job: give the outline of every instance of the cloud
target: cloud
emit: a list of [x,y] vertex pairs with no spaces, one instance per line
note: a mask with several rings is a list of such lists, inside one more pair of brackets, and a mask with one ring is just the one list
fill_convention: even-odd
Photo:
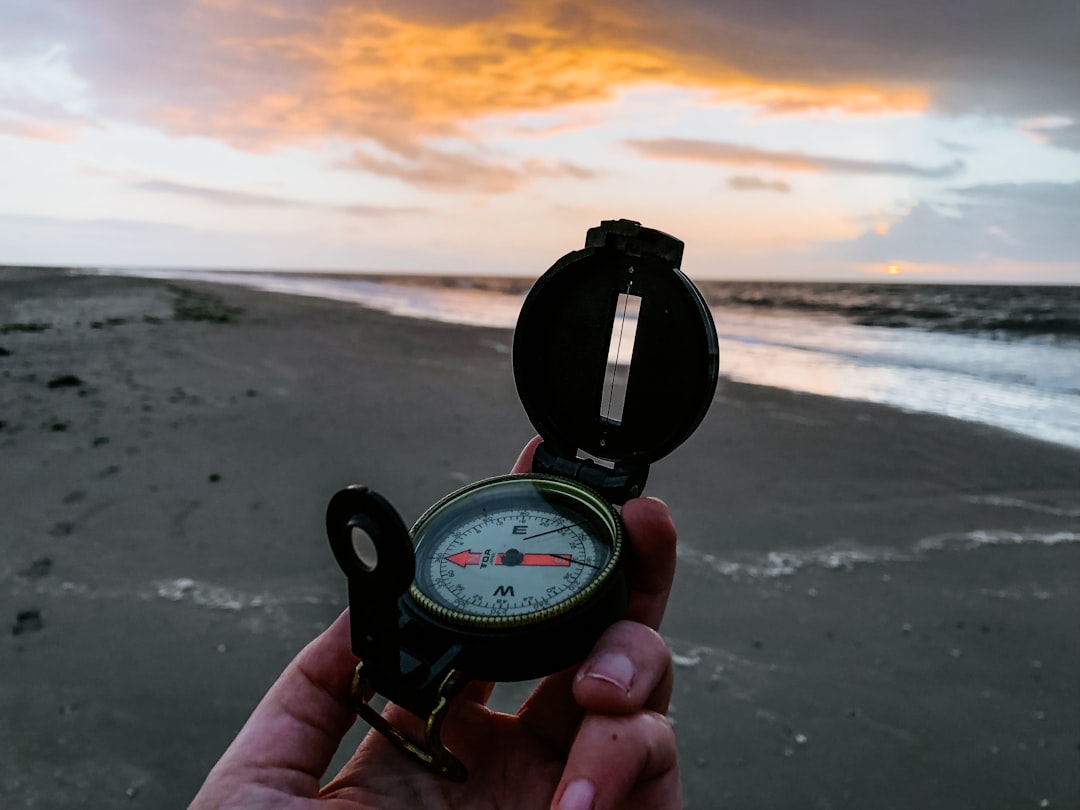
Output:
[[189,197],[219,205],[231,207],[262,207],[316,209],[339,212],[355,216],[376,217],[398,214],[424,213],[425,209],[410,207],[373,206],[364,204],[338,204],[311,202],[284,197],[178,183],[171,181],[158,179],[135,182],[133,187],[143,191]]
[[4,135],[19,138],[60,142],[68,142],[77,137],[80,128],[59,124],[45,120],[39,120],[17,116],[9,116],[0,111],[0,136]]
[[1080,223],[1080,182],[1066,183],[1044,182],[1028,182],[1026,183],[1006,183],[984,184],[953,189],[954,192],[964,198],[989,204],[1016,204],[1032,207],[1040,207],[1075,214]]
[[533,177],[568,178],[580,180],[589,180],[599,176],[600,172],[566,161],[550,161],[538,159],[529,159],[524,162],[522,170],[524,174]]
[[217,204],[233,207],[259,206],[264,207],[307,207],[308,204],[270,195],[256,194],[206,187],[189,185],[163,180],[148,180],[135,183],[134,187],[140,190],[191,197]]
[[60,142],[71,142],[85,129],[100,128],[99,124],[90,116],[72,111],[55,102],[29,97],[5,98],[0,93],[0,135],[6,135],[22,138]]
[[1080,121],[1058,120],[1028,122],[1024,127],[1030,134],[1042,141],[1059,148],[1080,152]]
[[0,36],[0,44],[48,50],[58,38],[70,43],[69,58],[103,117],[147,123],[174,134],[213,137],[251,150],[330,137],[369,140],[391,149],[437,135],[457,134],[460,120],[609,99],[628,86],[662,83],[749,95],[775,107],[844,106],[883,108],[926,106],[917,88],[861,87],[849,77],[818,82],[762,80],[712,47],[684,52],[688,31],[659,24],[654,11],[605,2],[575,6],[556,0],[504,3],[476,2],[451,10],[433,2],[397,3],[392,13],[376,2],[185,0],[157,0],[132,11],[126,0],[45,0],[20,5]]
[[755,176],[743,175],[729,177],[726,184],[731,188],[737,191],[768,191],[784,193],[790,193],[790,188],[789,184],[783,181],[776,180],[772,181]]
[[246,268],[330,267],[330,262],[318,254],[324,240],[305,240],[295,234],[259,233],[232,233],[192,227],[169,222],[116,218],[80,219],[0,213],[0,252],[6,262],[36,265],[87,266],[185,267]]
[[939,138],[937,140],[937,144],[944,149],[951,152],[963,154],[969,154],[975,151],[975,147],[962,143]]
[[408,148],[398,150],[399,154],[389,157],[378,157],[359,150],[341,165],[345,168],[370,172],[394,178],[415,186],[437,192],[470,192],[503,193],[515,190],[531,177],[568,177],[574,179],[588,179],[596,175],[594,171],[566,162],[554,162],[532,159],[517,166],[494,162],[466,155],[433,149]]
[[[627,87],[661,83],[712,91],[716,99],[733,100],[784,113],[831,108],[863,113],[933,108],[946,113],[1023,117],[1057,115],[1080,121],[1080,48],[1075,47],[1080,5],[1066,2],[1032,4],[1022,0],[917,0],[891,5],[852,0],[733,2],[673,0],[662,5],[636,0],[571,4],[562,0],[476,1],[449,4],[412,0],[389,4],[368,0],[161,0],[132,6],[128,0],[40,0],[6,9],[0,49],[47,52],[59,39],[97,114],[107,119],[148,123],[174,134],[211,137],[254,150],[333,137],[372,142],[390,150],[459,131],[462,120],[608,99]],[[1073,149],[1076,132],[1057,131],[1049,140]],[[422,179],[439,173],[429,165],[415,170]]]
[[1047,133],[1046,134],[1048,142],[1053,145],[1061,148],[1080,152],[1080,120],[1067,126],[1057,128]]
[[810,4],[789,0],[761,0],[753,3],[707,0],[672,0],[660,12],[647,0],[620,0],[630,14],[653,15],[652,40],[659,47],[685,54],[688,60],[717,55],[757,84],[821,88],[856,85],[883,90],[920,90],[933,108],[946,113],[1003,115],[1013,117],[1080,110],[1076,85],[1080,70],[1080,48],[1076,47],[1080,18],[1080,6],[1071,2],[1030,4],[1024,0],[984,0],[974,4],[959,0],[911,0],[898,4],[867,3],[862,0],[824,0]]
[[521,183],[520,175],[509,167],[485,163],[466,156],[429,150],[412,159],[378,157],[359,151],[341,165],[345,168],[369,172],[394,178],[425,189],[445,192],[466,190],[497,193],[512,191]]
[[1075,226],[1080,220],[1080,183],[1040,183],[985,184],[953,189],[954,201],[946,211],[925,201],[917,205],[883,233],[869,229],[851,242],[830,244],[824,248],[827,252],[857,261],[880,263],[899,261],[963,264],[999,259],[1039,262],[1076,262],[1076,273],[1080,278],[1080,230]]
[[797,152],[766,150],[729,143],[679,138],[626,140],[629,146],[650,157],[732,165],[761,165],[783,170],[864,175],[894,175],[938,179],[950,177],[963,170],[964,164],[958,160],[941,166],[927,167],[897,161],[876,161],[827,156],[818,156]]

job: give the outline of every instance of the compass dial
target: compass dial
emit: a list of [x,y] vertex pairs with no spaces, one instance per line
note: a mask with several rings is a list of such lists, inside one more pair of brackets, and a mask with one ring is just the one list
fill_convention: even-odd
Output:
[[416,558],[416,577],[410,593],[415,601],[429,613],[459,625],[493,627],[532,624],[565,614],[590,598],[606,582],[621,556],[621,531],[613,509],[591,491],[565,479],[536,475],[518,475],[486,480],[452,494],[427,512],[412,529]]

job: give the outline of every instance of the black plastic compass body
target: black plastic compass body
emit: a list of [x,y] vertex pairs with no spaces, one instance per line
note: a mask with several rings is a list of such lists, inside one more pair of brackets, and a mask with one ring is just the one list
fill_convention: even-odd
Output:
[[[650,464],[676,448],[696,429],[712,401],[717,378],[717,338],[711,315],[699,292],[678,268],[683,246],[678,239],[626,220],[606,221],[588,232],[585,248],[564,256],[535,283],[522,307],[514,338],[514,366],[519,398],[543,442],[536,450],[531,473],[485,479],[446,496],[419,518],[410,531],[386,499],[362,486],[338,491],[327,508],[327,531],[334,554],[348,580],[353,650],[361,660],[354,686],[361,716],[435,770],[464,779],[464,768],[439,742],[439,727],[448,702],[468,680],[505,681],[541,677],[581,661],[603,631],[624,615],[628,598],[624,534],[618,506],[642,492]],[[366,704],[373,690],[427,721],[424,744],[409,739]]]

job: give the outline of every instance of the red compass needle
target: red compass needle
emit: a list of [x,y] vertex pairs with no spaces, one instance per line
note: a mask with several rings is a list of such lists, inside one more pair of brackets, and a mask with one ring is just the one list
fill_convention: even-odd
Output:
[[[554,566],[565,567],[571,565],[571,554],[522,553],[512,549],[502,553],[494,554],[493,564],[512,566],[522,565],[533,566]],[[446,557],[447,561],[464,568],[470,565],[478,565],[482,563],[483,553],[466,550]]]

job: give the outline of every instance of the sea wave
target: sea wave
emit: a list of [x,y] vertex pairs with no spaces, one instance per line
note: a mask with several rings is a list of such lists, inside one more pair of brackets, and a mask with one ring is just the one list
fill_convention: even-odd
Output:
[[[979,287],[698,280],[719,327],[720,373],[729,380],[874,403],[983,423],[1071,447],[1080,447],[1080,376],[1080,287]],[[94,272],[239,284],[264,290],[345,301],[397,314],[458,324],[512,329],[531,279],[472,276],[410,276],[355,274],[223,272],[134,268],[103,268]],[[865,325],[918,327],[898,331]]]
[[861,566],[925,561],[930,552],[975,550],[995,546],[1031,545],[1048,546],[1080,543],[1080,533],[1069,531],[1047,532],[1022,532],[994,529],[977,529],[967,532],[944,533],[921,538],[908,550],[903,549],[846,544],[804,549],[773,550],[762,553],[738,552],[726,556],[704,552],[684,544],[677,548],[678,558],[700,570],[710,571],[733,581],[750,581],[788,577],[807,569],[849,571]]
[[916,328],[932,331],[985,334],[1000,338],[1048,337],[1058,339],[1080,339],[1080,287],[948,285],[702,281],[698,284],[712,306],[835,315],[859,325],[889,328]]

